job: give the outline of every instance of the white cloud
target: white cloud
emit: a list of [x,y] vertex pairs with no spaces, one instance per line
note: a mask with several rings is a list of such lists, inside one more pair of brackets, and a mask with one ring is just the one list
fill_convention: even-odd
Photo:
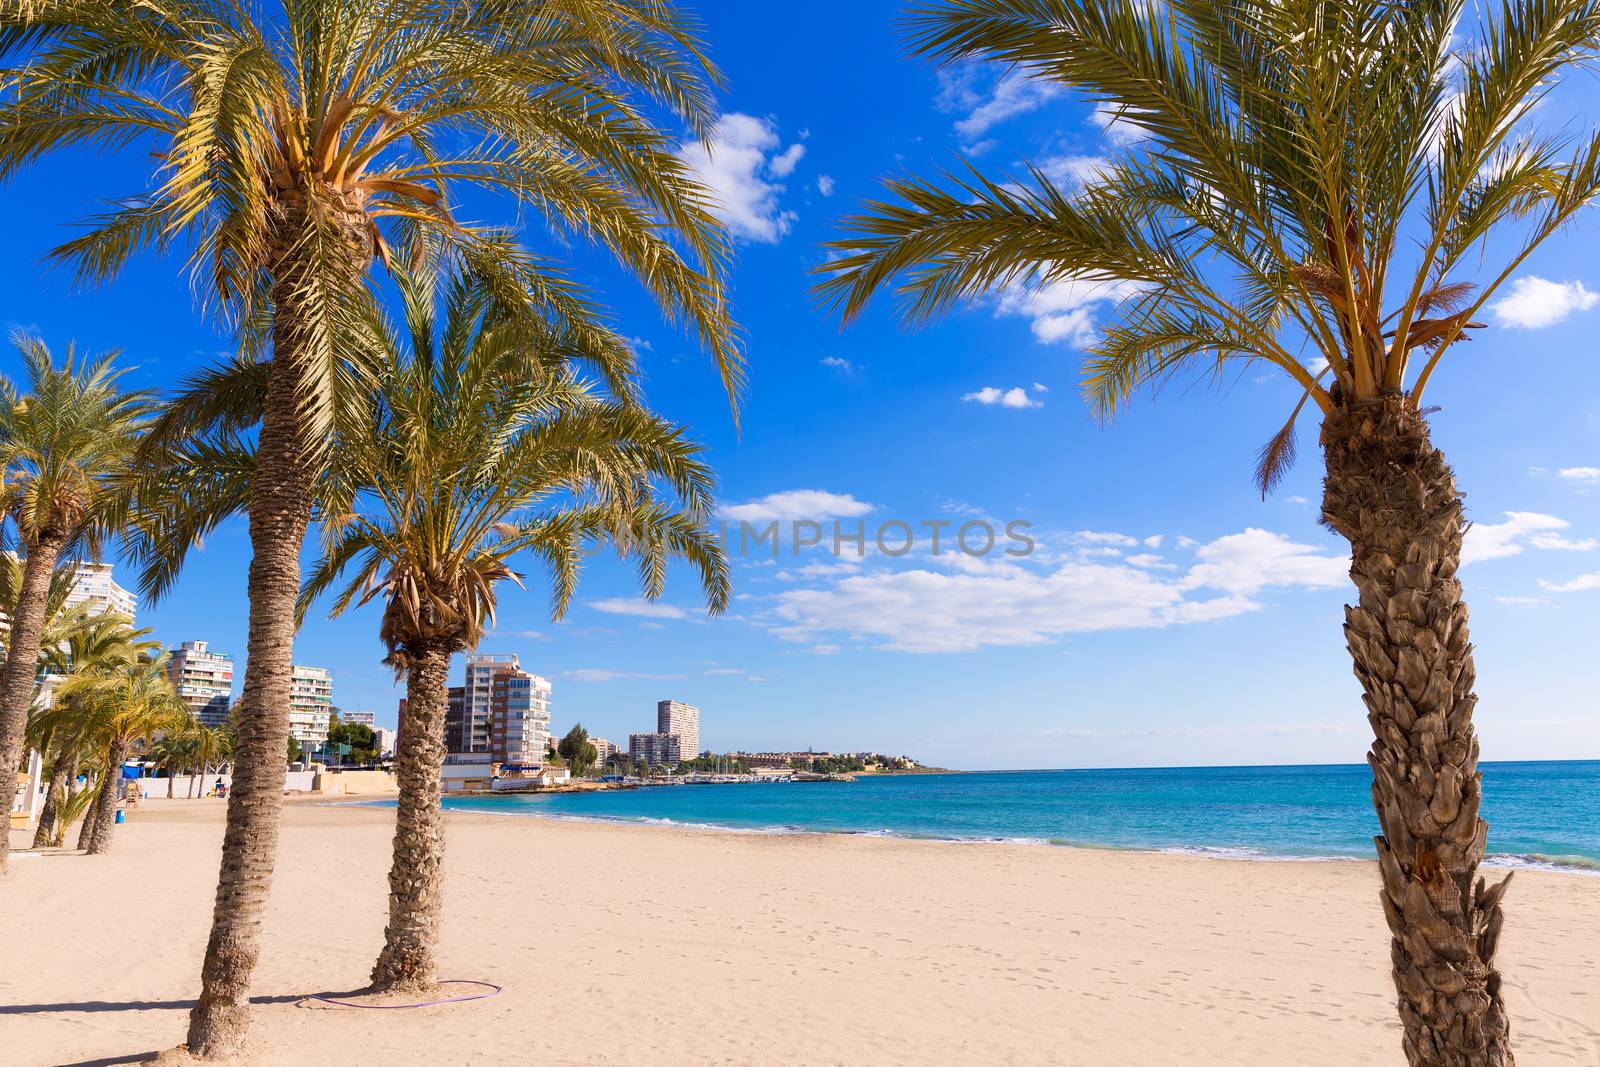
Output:
[[1043,393],[1049,392],[1049,388],[1045,385],[1038,382],[1034,382],[1031,387],[1032,391]]
[[1175,570],[1177,565],[1166,562],[1160,555],[1146,553],[1126,556],[1125,562],[1129,565],[1142,568],[1168,570]]
[[1005,389],[994,387],[984,387],[976,391],[964,394],[961,400],[988,406],[999,406],[1017,409],[1043,407],[1042,402],[1033,399],[1026,390],[1020,387]]
[[1108,103],[1102,102],[1096,105],[1090,116],[1090,122],[1099,128],[1110,143],[1119,146],[1128,146],[1147,139],[1144,131],[1128,121],[1125,116],[1129,114],[1131,109]]
[[1600,588],[1600,572],[1595,572],[1582,575],[1563,583],[1554,583],[1544,580],[1539,581],[1540,587],[1548,591],[1558,593],[1565,593],[1590,590]]
[[1076,532],[1073,536],[1075,540],[1092,544],[1110,545],[1126,547],[1133,547],[1139,543],[1136,538],[1117,532],[1084,530]]
[[1141,543],[1147,547],[1154,548],[1160,548],[1164,540],[1164,535],[1158,534],[1145,537]]
[[1600,468],[1594,467],[1570,467],[1559,469],[1558,474],[1561,478],[1589,485],[1600,484]]
[[1571,540],[1560,536],[1557,532],[1571,527],[1567,521],[1546,514],[1526,512],[1506,512],[1506,521],[1497,524],[1474,523],[1465,536],[1461,559],[1463,565],[1519,555],[1529,546],[1542,549],[1586,551],[1597,546],[1593,539]]
[[562,677],[569,680],[580,682],[604,682],[628,679],[657,680],[673,680],[685,677],[681,674],[662,674],[606,669],[582,668],[563,672]]
[[823,174],[816,179],[816,187],[819,194],[825,197],[829,197],[833,195],[835,188],[835,179],[829,175]]
[[739,113],[722,114],[710,133],[709,144],[693,142],[682,145],[677,153],[710,189],[716,212],[734,236],[771,244],[788,232],[796,215],[780,208],[779,198],[786,186],[766,179],[788,177],[805,150],[798,142],[779,152],[780,140],[776,127],[768,120]]
[[1021,315],[1030,319],[1032,331],[1036,339],[1044,343],[1067,341],[1079,348],[1087,347],[1099,339],[1095,315],[1096,305],[1107,302],[1117,303],[1142,291],[1138,284],[1120,280],[1065,279],[1035,286],[1016,285],[1009,288],[1001,295],[997,309],[999,313]]
[[589,607],[605,613],[649,618],[682,619],[687,617],[683,609],[673,605],[656,602],[640,598],[626,598],[618,597],[587,602]]
[[1547,603],[1546,598],[1540,597],[1518,596],[1499,596],[1494,599],[1499,603],[1512,606],[1529,606]]
[[1106,173],[1112,162],[1107,157],[1096,155],[1065,155],[1045,158],[1037,164],[1039,169],[1056,188],[1071,190],[1091,183]]
[[[1121,561],[1072,560],[1045,573],[1013,561],[995,562],[979,569],[882,571],[848,576],[825,587],[789,590],[775,598],[773,633],[797,643],[811,644],[840,632],[884,649],[922,653],[970,651],[988,646],[1038,645],[1072,633],[1160,627],[1220,620],[1262,608],[1249,594],[1272,587],[1324,588],[1343,582],[1348,560],[1269,532],[1254,529],[1209,543],[1198,552],[1202,561],[1183,576],[1168,576]],[[1120,538],[1126,535],[1098,534],[1101,538]]]
[[783,152],[773,157],[768,164],[770,172],[774,177],[786,178],[792,174],[805,152],[805,146],[797,142],[791,145]]
[[858,517],[875,510],[875,505],[859,500],[848,494],[838,494],[812,488],[774,493],[746,503],[724,507],[721,511],[721,517],[729,521],[754,523],[771,521],[816,520]]
[[832,368],[848,374],[854,370],[853,364],[849,361],[840,357],[828,356],[819,360],[820,365]]
[[1600,294],[1588,291],[1580,281],[1556,282],[1530,275],[1514,279],[1507,295],[1489,305],[1489,310],[1499,326],[1511,328],[1538,329],[1559,323],[1574,313],[1591,309],[1600,299]]
[[[940,90],[936,103],[944,111],[966,113],[954,124],[956,133],[969,144],[976,142],[995,125],[1014,116],[1033,111],[1064,92],[1062,84],[1021,67],[1009,67],[990,83],[987,67],[974,63],[941,71],[938,77]],[[989,145],[972,145],[980,151]]]
[[1306,497],[1298,495],[1292,495],[1286,498],[1287,502],[1301,506],[1309,505],[1309,501]]
[[1332,588],[1348,582],[1349,556],[1323,556],[1316,547],[1294,543],[1287,536],[1256,528],[1249,528],[1240,533],[1226,536],[1198,548],[1194,554],[1198,561],[1181,583],[1185,589],[1209,588],[1235,594],[1250,594],[1270,586],[1296,585],[1311,588]]

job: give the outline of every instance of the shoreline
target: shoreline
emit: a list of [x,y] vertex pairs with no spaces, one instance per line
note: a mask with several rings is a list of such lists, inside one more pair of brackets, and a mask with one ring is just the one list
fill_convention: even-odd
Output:
[[[1143,855],[1185,856],[1199,859],[1273,863],[1376,863],[1376,856],[1347,853],[1274,853],[1242,846],[1178,845],[1127,845],[1075,839],[1022,836],[949,836],[889,830],[833,829],[792,825],[746,826],[705,821],[685,821],[664,817],[595,815],[532,811],[494,811],[481,808],[452,807],[447,803],[443,809],[446,815],[458,817],[481,815],[494,819],[517,818],[755,837],[867,838],[908,842],[969,846],[1008,845]],[[1528,870],[1590,878],[1600,877],[1600,862],[1582,856],[1556,857],[1533,854],[1488,853],[1481,866],[1497,870]],[[393,808],[393,799],[345,801],[346,805]],[[519,793],[494,797],[494,801],[509,801]],[[463,794],[461,799],[478,799],[489,794]]]

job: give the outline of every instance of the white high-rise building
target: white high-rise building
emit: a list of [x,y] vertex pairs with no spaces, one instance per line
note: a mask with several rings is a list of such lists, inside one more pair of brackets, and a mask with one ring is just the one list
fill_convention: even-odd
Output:
[[341,711],[341,718],[344,723],[352,725],[364,725],[370,728],[375,728],[375,711]]
[[[112,610],[132,620],[136,615],[137,597],[112,579],[112,564],[81,562],[74,567],[74,584],[65,601],[68,609],[87,604],[93,614],[102,614]],[[9,619],[0,611],[0,631],[9,631]],[[4,555],[13,561],[19,558],[12,550],[5,550]]]
[[213,727],[225,725],[230,711],[234,666],[232,659],[225,654],[209,651],[205,641],[186,641],[170,655],[167,668],[168,675],[178,695],[202,724]]
[[327,741],[332,707],[331,675],[328,669],[295,664],[292,670],[289,716],[290,720],[290,735],[304,747],[318,748]]
[[453,754],[488,753],[496,763],[522,767],[536,767],[545,764],[550,738],[552,684],[546,678],[521,670],[517,656],[480,654],[466,657],[464,686],[449,688],[446,724],[446,750]]
[[76,566],[74,585],[66,600],[67,606],[87,605],[90,611],[97,614],[112,612],[124,615],[131,620],[136,617],[137,597],[112,579],[112,564],[81,562]]
[[694,759],[700,752],[699,708],[672,700],[658,701],[658,714],[657,733],[678,735],[681,759]]

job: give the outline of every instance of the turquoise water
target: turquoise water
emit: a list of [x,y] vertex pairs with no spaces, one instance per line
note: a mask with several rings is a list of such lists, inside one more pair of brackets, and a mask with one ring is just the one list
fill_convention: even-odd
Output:
[[[446,798],[445,808],[518,815],[691,825],[749,832],[835,832],[972,841],[1002,841],[1178,851],[1261,858],[1370,857],[1377,824],[1370,806],[1370,772],[1365,765],[1323,766],[1028,771],[859,778],[856,782],[661,787],[598,793]],[[1485,815],[1490,824],[1489,851],[1496,863],[1600,869],[1600,762],[1484,763]]]

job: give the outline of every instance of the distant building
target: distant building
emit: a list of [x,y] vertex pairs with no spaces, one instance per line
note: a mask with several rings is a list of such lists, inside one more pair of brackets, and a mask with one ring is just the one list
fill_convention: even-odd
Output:
[[112,564],[81,562],[76,565],[74,585],[66,600],[67,607],[85,605],[95,614],[114,612],[125,616],[131,620],[136,616],[137,597],[112,579]]
[[380,757],[396,756],[398,739],[397,731],[382,727],[374,727],[374,733],[376,740],[376,746]]
[[692,759],[700,754],[700,728],[698,707],[671,700],[658,701],[657,716],[657,733],[678,735],[683,759]]
[[341,713],[341,719],[344,723],[364,725],[370,728],[375,728],[375,711],[348,711]]
[[[112,580],[112,564],[81,562],[75,566],[73,586],[64,603],[70,609],[84,604],[92,614],[114,612],[124,615],[130,620],[134,619],[137,605],[137,596]],[[9,632],[9,619],[0,611],[0,631]],[[12,550],[5,550],[4,555],[13,559],[19,558]]]
[[332,689],[331,674],[327,669],[296,664],[292,669],[289,716],[290,720],[290,736],[304,747],[319,748],[327,742],[332,706]]
[[731,754],[736,758],[741,759],[751,768],[791,768],[798,762],[809,768],[818,759],[830,758],[833,754],[825,752],[798,751],[770,752],[748,753],[742,752]]
[[225,725],[229,716],[234,667],[231,657],[223,653],[210,651],[205,641],[186,641],[170,654],[167,666],[168,676],[177,694],[201,723],[211,728]]
[[602,737],[590,735],[588,740],[596,749],[596,767],[601,765],[618,751],[618,745]]
[[674,765],[683,761],[681,737],[676,734],[655,732],[653,733],[632,733],[629,738],[629,758],[636,763]]
[[453,754],[484,754],[493,762],[522,766],[542,766],[546,761],[550,738],[550,712],[551,684],[546,678],[523,671],[515,655],[475,655],[467,657],[464,685],[449,688],[445,730],[447,751]]

